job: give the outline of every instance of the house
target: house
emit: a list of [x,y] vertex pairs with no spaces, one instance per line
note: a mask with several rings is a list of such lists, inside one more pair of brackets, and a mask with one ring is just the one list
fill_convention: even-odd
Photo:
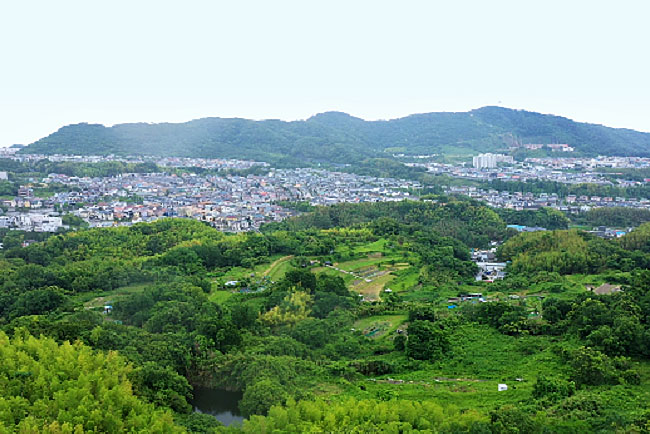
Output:
[[26,187],[23,186],[18,189],[18,196],[22,198],[32,197],[33,195],[33,189]]

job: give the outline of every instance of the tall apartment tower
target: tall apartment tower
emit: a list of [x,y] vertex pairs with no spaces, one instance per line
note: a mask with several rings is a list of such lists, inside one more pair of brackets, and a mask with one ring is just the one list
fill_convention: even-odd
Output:
[[473,167],[478,169],[489,168],[496,168],[497,164],[497,155],[489,153],[485,154],[481,154],[477,156],[473,157]]

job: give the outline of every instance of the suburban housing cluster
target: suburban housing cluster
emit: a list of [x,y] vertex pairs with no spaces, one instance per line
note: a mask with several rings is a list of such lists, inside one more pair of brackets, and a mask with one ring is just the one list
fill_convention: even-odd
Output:
[[646,184],[650,179],[638,180],[619,178],[613,181],[607,176],[612,174],[597,170],[601,168],[637,169],[650,167],[650,158],[608,157],[599,157],[595,159],[555,158],[527,158],[524,162],[513,163],[512,158],[501,154],[481,154],[473,158],[473,166],[469,167],[464,163],[455,164],[432,161],[424,162],[405,162],[409,166],[426,168],[428,172],[436,174],[443,174],[456,178],[477,181],[490,181],[494,180],[511,181],[548,181],[569,184],[586,184],[612,185],[624,187]]
[[[129,225],[138,222],[152,221],[164,217],[186,217],[203,221],[220,230],[231,232],[256,230],[265,222],[279,221],[296,214],[295,210],[281,206],[282,202],[306,202],[312,205],[327,205],[345,202],[401,201],[412,196],[410,192],[421,188],[419,182],[357,175],[317,169],[270,169],[263,175],[236,176],[229,173],[200,175],[195,173],[129,173],[106,177],[79,177],[53,173],[32,183],[42,189],[54,185],[66,188],[46,198],[36,196],[37,189],[27,186],[20,187],[18,197],[2,200],[0,204],[7,209],[8,227],[18,229],[55,231],[62,226],[60,215],[67,213],[80,217],[91,226]],[[18,225],[12,222],[46,221],[53,222],[48,226],[38,226],[25,223]],[[221,167],[239,167],[241,162],[231,163],[221,160]],[[206,160],[206,167],[213,166],[215,160]],[[200,164],[200,159],[192,159],[193,164]]]
[[[366,176],[314,168],[276,169],[263,162],[224,159],[129,157],[111,157],[60,155],[49,156],[12,153],[6,150],[1,157],[22,161],[38,161],[45,158],[55,162],[94,163],[112,161],[131,163],[154,163],[167,171],[151,173],[127,173],[102,177],[78,177],[54,172],[20,186],[15,197],[0,198],[0,205],[5,211],[0,217],[0,227],[29,231],[55,232],[65,227],[65,215],[72,215],[84,220],[91,226],[127,225],[169,217],[185,217],[203,221],[222,231],[233,232],[256,230],[265,222],[280,221],[297,213],[288,203],[301,202],[316,206],[346,202],[353,203],[417,199],[422,186],[418,181]],[[506,181],[551,180],[563,183],[581,183],[612,184],[611,180],[598,172],[598,168],[650,168],[650,159],[633,157],[557,158],[528,159],[522,163],[515,163],[511,156],[500,154],[482,154],[474,158],[474,168],[462,164],[445,164],[427,160],[437,156],[429,155],[420,162],[406,164],[426,167],[428,171],[473,180],[501,180]],[[511,192],[468,186],[444,186],[445,193],[468,196],[483,201],[492,207],[528,210],[550,207],[568,213],[583,212],[595,207],[621,207],[650,208],[648,198],[572,195],[561,197],[556,194]],[[650,182],[617,179],[617,186],[631,186]],[[7,178],[7,172],[0,172],[0,180]],[[38,195],[43,190],[49,190],[48,195]]]

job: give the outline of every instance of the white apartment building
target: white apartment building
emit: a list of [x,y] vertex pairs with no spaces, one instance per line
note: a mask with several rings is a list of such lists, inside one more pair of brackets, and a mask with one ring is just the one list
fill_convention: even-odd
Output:
[[477,156],[473,157],[473,167],[478,169],[489,168],[497,168],[497,163],[501,162],[510,163],[510,164],[514,163],[514,157],[502,154],[497,154],[487,153],[485,154],[480,154]]

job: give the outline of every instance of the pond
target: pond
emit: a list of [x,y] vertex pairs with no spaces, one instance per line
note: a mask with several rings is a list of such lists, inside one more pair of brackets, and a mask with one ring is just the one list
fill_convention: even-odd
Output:
[[240,424],[244,419],[238,407],[238,403],[242,398],[242,393],[216,389],[194,387],[194,398],[192,402],[195,411],[200,413],[212,415],[219,421],[227,426],[233,424]]

